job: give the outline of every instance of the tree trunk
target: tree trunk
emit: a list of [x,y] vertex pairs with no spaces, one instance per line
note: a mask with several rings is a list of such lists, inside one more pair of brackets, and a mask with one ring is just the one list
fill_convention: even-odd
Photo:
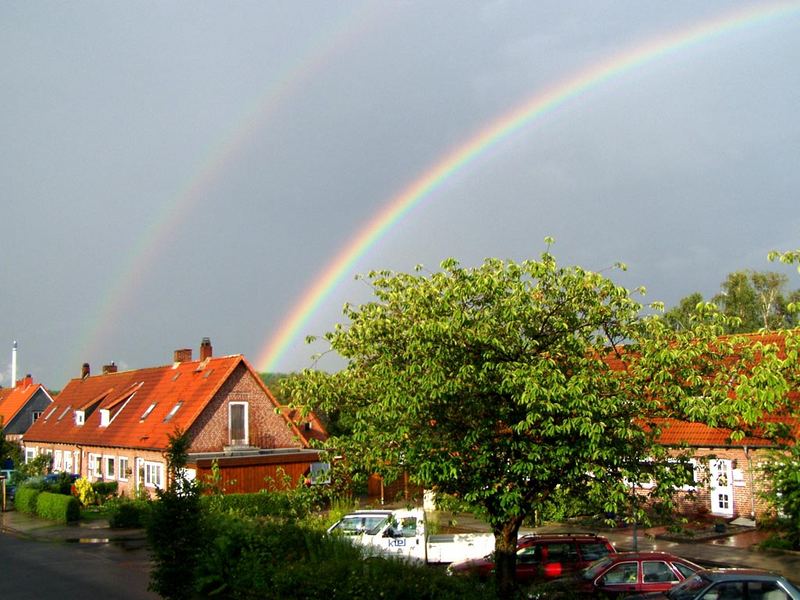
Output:
[[497,591],[500,598],[512,598],[516,587],[516,555],[518,532],[522,522],[522,517],[510,519],[499,528],[494,529],[495,541],[495,566]]

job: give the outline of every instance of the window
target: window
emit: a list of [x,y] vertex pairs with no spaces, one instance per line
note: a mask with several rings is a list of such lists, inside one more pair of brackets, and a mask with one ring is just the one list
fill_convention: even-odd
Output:
[[248,436],[248,403],[244,402],[231,402],[229,406],[229,421],[230,445],[248,445],[249,441]]
[[579,548],[582,555],[583,561],[592,562],[609,554],[609,551],[605,543],[598,542],[587,543],[579,544]]
[[31,414],[32,419],[32,423],[36,422],[37,419],[41,416],[43,411],[32,411]]
[[677,582],[680,580],[677,576],[670,568],[668,564],[662,561],[642,561],[643,582]]
[[326,484],[331,482],[330,475],[330,463],[324,462],[314,462],[310,464],[309,473],[309,479],[311,484]]
[[58,421],[62,420],[63,417],[68,413],[69,413],[72,407],[70,406],[68,406],[57,418]]
[[118,479],[121,481],[127,481],[128,477],[129,465],[129,461],[127,457],[119,457],[119,466]]
[[163,488],[163,464],[145,461],[144,466],[144,482],[145,486],[150,487]]
[[627,562],[625,563],[621,563],[611,568],[602,578],[602,585],[612,585],[637,583],[638,563],[632,562]]
[[95,479],[102,479],[102,459],[101,455],[95,454],[90,453],[88,459],[88,475]]
[[76,425],[83,425],[85,421],[85,412],[82,410],[79,410],[75,411],[75,421]]
[[62,471],[62,450],[55,450],[54,455],[53,463],[53,467],[54,471]]
[[25,450],[25,462],[27,463],[31,461],[36,457],[37,453],[37,449],[34,447],[26,447]]
[[156,407],[157,403],[153,403],[147,408],[140,418],[140,422],[141,421],[145,420],[154,409]]
[[72,473],[73,465],[72,456],[72,452],[68,451],[63,451],[63,465],[64,471],[68,473]]
[[49,419],[52,415],[57,409],[58,408],[54,406],[49,413],[45,416],[45,420]]
[[106,456],[108,457],[104,457],[105,463],[105,477],[109,479],[116,479],[116,474],[115,468],[116,466],[115,461],[115,457],[111,456]]
[[182,404],[182,402],[177,402],[164,419],[163,422],[168,422],[173,418],[180,408]]

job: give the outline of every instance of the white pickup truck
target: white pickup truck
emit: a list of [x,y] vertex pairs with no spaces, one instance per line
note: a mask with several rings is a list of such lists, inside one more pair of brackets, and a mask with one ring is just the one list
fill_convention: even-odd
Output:
[[373,549],[380,554],[421,561],[428,563],[449,563],[465,559],[482,557],[493,552],[495,542],[493,534],[473,533],[447,534],[427,534],[423,509],[398,509],[396,510],[361,510],[346,515],[328,529],[328,533],[348,536],[353,542]]

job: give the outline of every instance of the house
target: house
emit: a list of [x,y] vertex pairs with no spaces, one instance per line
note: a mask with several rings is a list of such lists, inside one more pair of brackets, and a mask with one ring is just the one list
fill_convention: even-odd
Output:
[[216,461],[228,491],[254,492],[276,484],[279,475],[288,474],[293,485],[321,467],[318,452],[311,447],[312,438],[327,435],[314,417],[293,420],[286,409],[280,406],[253,368],[242,355],[214,357],[209,338],[203,338],[198,359],[193,360],[191,349],[175,350],[172,363],[161,366],[120,372],[114,364],[104,366],[102,374],[91,376],[89,364],[84,364],[81,376],[70,381],[47,410],[23,437],[26,461],[40,454],[51,455],[53,470],[75,473],[93,480],[117,481],[119,493],[130,495],[142,489],[150,493],[167,485],[165,453],[171,436],[177,431],[186,432],[189,438],[188,476],[206,477]]
[[[763,469],[771,453],[779,447],[771,438],[752,435],[733,441],[731,429],[714,428],[701,423],[683,421],[676,419],[660,419],[658,424],[662,430],[658,442],[669,448],[692,451],[694,469],[694,484],[682,490],[679,500],[683,511],[706,513],[724,519],[743,517],[753,520],[759,520],[774,513],[774,508],[764,499],[763,494],[769,489],[770,483],[764,476]],[[775,345],[782,356],[785,350],[785,338],[782,333],[764,332],[743,335],[749,342]],[[780,422],[789,427],[791,439],[796,442],[800,429],[800,424],[792,415],[766,415],[762,421]],[[795,405],[800,396],[797,391],[790,391],[789,398]]]
[[52,397],[42,384],[33,382],[33,377],[29,374],[15,383],[14,387],[6,388],[0,388],[0,426],[8,441],[19,441],[22,436],[47,408],[53,401]]
[[763,467],[769,455],[776,447],[770,439],[756,437],[748,437],[735,441],[731,439],[731,431],[723,428],[713,428],[703,424],[670,419],[661,421],[662,432],[658,442],[668,447],[691,451],[694,468],[694,483],[679,492],[679,505],[682,511],[689,513],[705,513],[724,519],[743,517],[753,520],[759,520],[773,512],[772,506],[761,496],[770,485],[763,475]]

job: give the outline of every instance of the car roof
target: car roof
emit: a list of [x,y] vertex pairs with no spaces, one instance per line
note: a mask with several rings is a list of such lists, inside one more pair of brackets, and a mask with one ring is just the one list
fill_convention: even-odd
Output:
[[714,569],[706,569],[699,572],[699,574],[713,581],[738,580],[744,579],[755,580],[772,580],[779,579],[783,581],[787,581],[783,576],[777,573],[765,570],[758,569],[736,568],[716,568]]
[[622,552],[608,557],[617,562],[628,560],[681,560],[687,562],[692,562],[684,558],[670,553],[657,551],[641,551],[637,552]]
[[594,533],[588,533],[584,532],[574,533],[564,532],[566,533],[535,533],[525,534],[518,539],[520,543],[524,542],[526,543],[536,541],[567,541],[572,540],[591,541],[608,542],[607,538]]

